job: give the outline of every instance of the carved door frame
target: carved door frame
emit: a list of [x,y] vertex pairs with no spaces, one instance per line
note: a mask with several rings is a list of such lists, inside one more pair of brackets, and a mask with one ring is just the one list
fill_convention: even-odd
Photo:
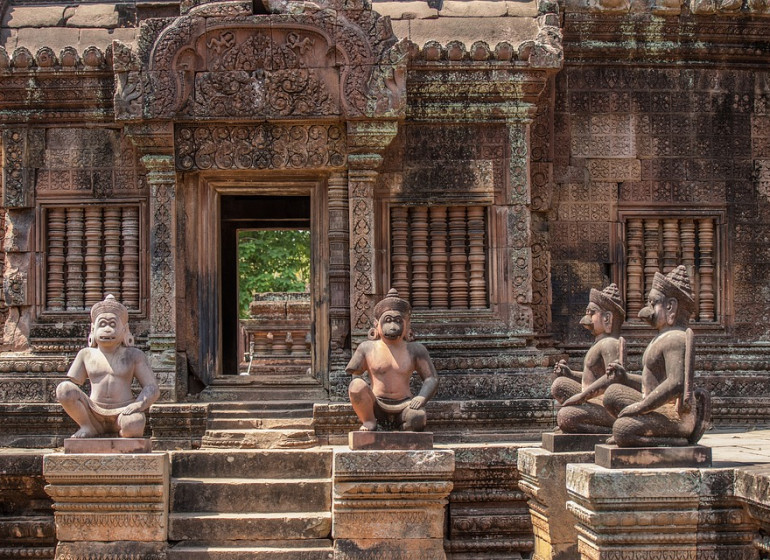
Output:
[[200,172],[179,174],[178,214],[180,218],[177,257],[180,291],[187,305],[180,306],[178,321],[182,342],[187,348],[188,359],[193,369],[205,384],[209,384],[215,379],[224,377],[222,362],[223,343],[222,338],[222,290],[220,242],[221,196],[306,196],[310,198],[311,212],[311,318],[313,331],[312,368],[324,387],[328,389],[330,333],[329,310],[329,259],[327,174],[321,172],[291,175],[279,172],[264,173],[244,171],[227,173],[219,172]]

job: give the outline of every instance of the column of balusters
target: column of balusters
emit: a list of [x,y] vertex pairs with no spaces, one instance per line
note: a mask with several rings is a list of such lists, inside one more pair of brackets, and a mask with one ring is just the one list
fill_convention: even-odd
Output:
[[450,263],[450,308],[455,309],[468,309],[468,272],[467,267],[468,263],[467,254],[466,209],[462,206],[449,207],[448,213],[449,217]]
[[430,281],[431,309],[447,309],[449,305],[448,262],[447,245],[447,206],[431,206],[430,211],[431,261],[431,276]]
[[699,317],[700,321],[709,322],[714,321],[715,317],[714,294],[714,264],[713,260],[714,248],[714,223],[713,218],[703,218],[698,220],[698,244],[700,252],[699,267]]
[[428,245],[428,212],[427,207],[414,207],[411,211],[412,255],[412,306],[416,308],[429,308],[430,298],[429,260]]
[[120,301],[122,299],[121,288],[121,266],[120,247],[121,225],[121,208],[107,205],[104,210],[104,295],[111,294]]
[[469,252],[468,258],[470,267],[470,308],[479,309],[487,307],[486,284],[485,276],[486,260],[484,246],[485,231],[484,208],[479,206],[469,206],[467,210],[467,216]]
[[646,294],[651,290],[655,272],[660,272],[659,259],[659,221],[656,219],[648,219],[644,221],[644,254],[645,258],[644,265],[645,287],[644,292]]
[[396,289],[401,297],[408,298],[410,285],[409,276],[408,231],[408,211],[406,207],[394,206],[391,211],[391,287]]
[[627,292],[626,296],[627,304],[627,318],[632,320],[637,318],[638,313],[644,305],[644,284],[643,231],[643,219],[634,218],[627,221]]
[[64,208],[50,208],[47,212],[48,219],[47,236],[47,278],[46,293],[47,309],[59,311],[65,309],[65,262],[66,217]]
[[81,207],[67,208],[66,215],[66,243],[67,247],[66,260],[67,277],[66,282],[66,310],[71,311],[84,309],[84,276],[83,272],[84,266],[84,209]]
[[98,206],[86,206],[85,211],[85,238],[86,242],[85,253],[85,307],[90,307],[103,299],[102,288],[102,208]]
[[662,272],[665,274],[677,267],[679,263],[679,224],[677,218],[665,218],[663,221],[662,244],[663,248],[663,268]]
[[123,249],[121,257],[122,265],[122,303],[129,309],[139,309],[139,209],[135,206],[125,206],[122,213],[122,229]]
[[695,259],[696,253],[696,239],[695,222],[691,219],[683,219],[680,225],[681,259],[681,264],[685,266],[691,283],[696,302],[696,307],[699,306],[698,286],[699,285]]

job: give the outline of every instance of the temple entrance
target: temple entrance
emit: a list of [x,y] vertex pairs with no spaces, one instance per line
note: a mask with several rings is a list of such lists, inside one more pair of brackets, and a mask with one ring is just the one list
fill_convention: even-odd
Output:
[[312,371],[312,335],[310,265],[311,261],[310,196],[223,196],[220,201],[221,224],[223,375],[251,375],[262,377],[310,375]]

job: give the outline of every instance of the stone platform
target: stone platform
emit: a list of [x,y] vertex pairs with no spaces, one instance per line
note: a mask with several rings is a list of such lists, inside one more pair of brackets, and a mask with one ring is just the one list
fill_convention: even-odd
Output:
[[351,450],[428,450],[433,448],[433,434],[429,432],[406,432],[384,431],[351,431],[349,435],[348,443]]
[[597,445],[595,450],[596,454],[596,464],[602,467],[613,469],[634,468],[706,468],[712,466],[712,455],[711,448],[699,445],[680,447],[652,447],[620,448],[615,445]]

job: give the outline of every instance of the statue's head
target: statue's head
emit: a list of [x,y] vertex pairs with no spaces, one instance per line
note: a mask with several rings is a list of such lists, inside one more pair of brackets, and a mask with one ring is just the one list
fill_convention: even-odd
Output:
[[388,340],[411,339],[412,335],[410,329],[411,306],[409,302],[399,297],[397,290],[391,289],[385,298],[376,304],[374,309],[375,323],[374,327],[370,332],[370,338],[375,339],[383,338]]
[[659,330],[667,326],[686,326],[695,308],[695,303],[687,271],[684,265],[680,265],[666,275],[656,272],[653,279],[652,287],[648,295],[647,306],[640,310],[639,317],[646,321]]
[[112,346],[118,346],[122,344],[126,346],[133,346],[134,340],[129,328],[127,308],[119,302],[110,293],[103,301],[93,305],[91,309],[91,330],[88,340],[90,348],[101,345]]
[[618,336],[625,317],[625,311],[618,287],[613,283],[601,291],[591,288],[589,296],[589,302],[586,309],[586,313],[579,322],[595,336],[606,334]]

